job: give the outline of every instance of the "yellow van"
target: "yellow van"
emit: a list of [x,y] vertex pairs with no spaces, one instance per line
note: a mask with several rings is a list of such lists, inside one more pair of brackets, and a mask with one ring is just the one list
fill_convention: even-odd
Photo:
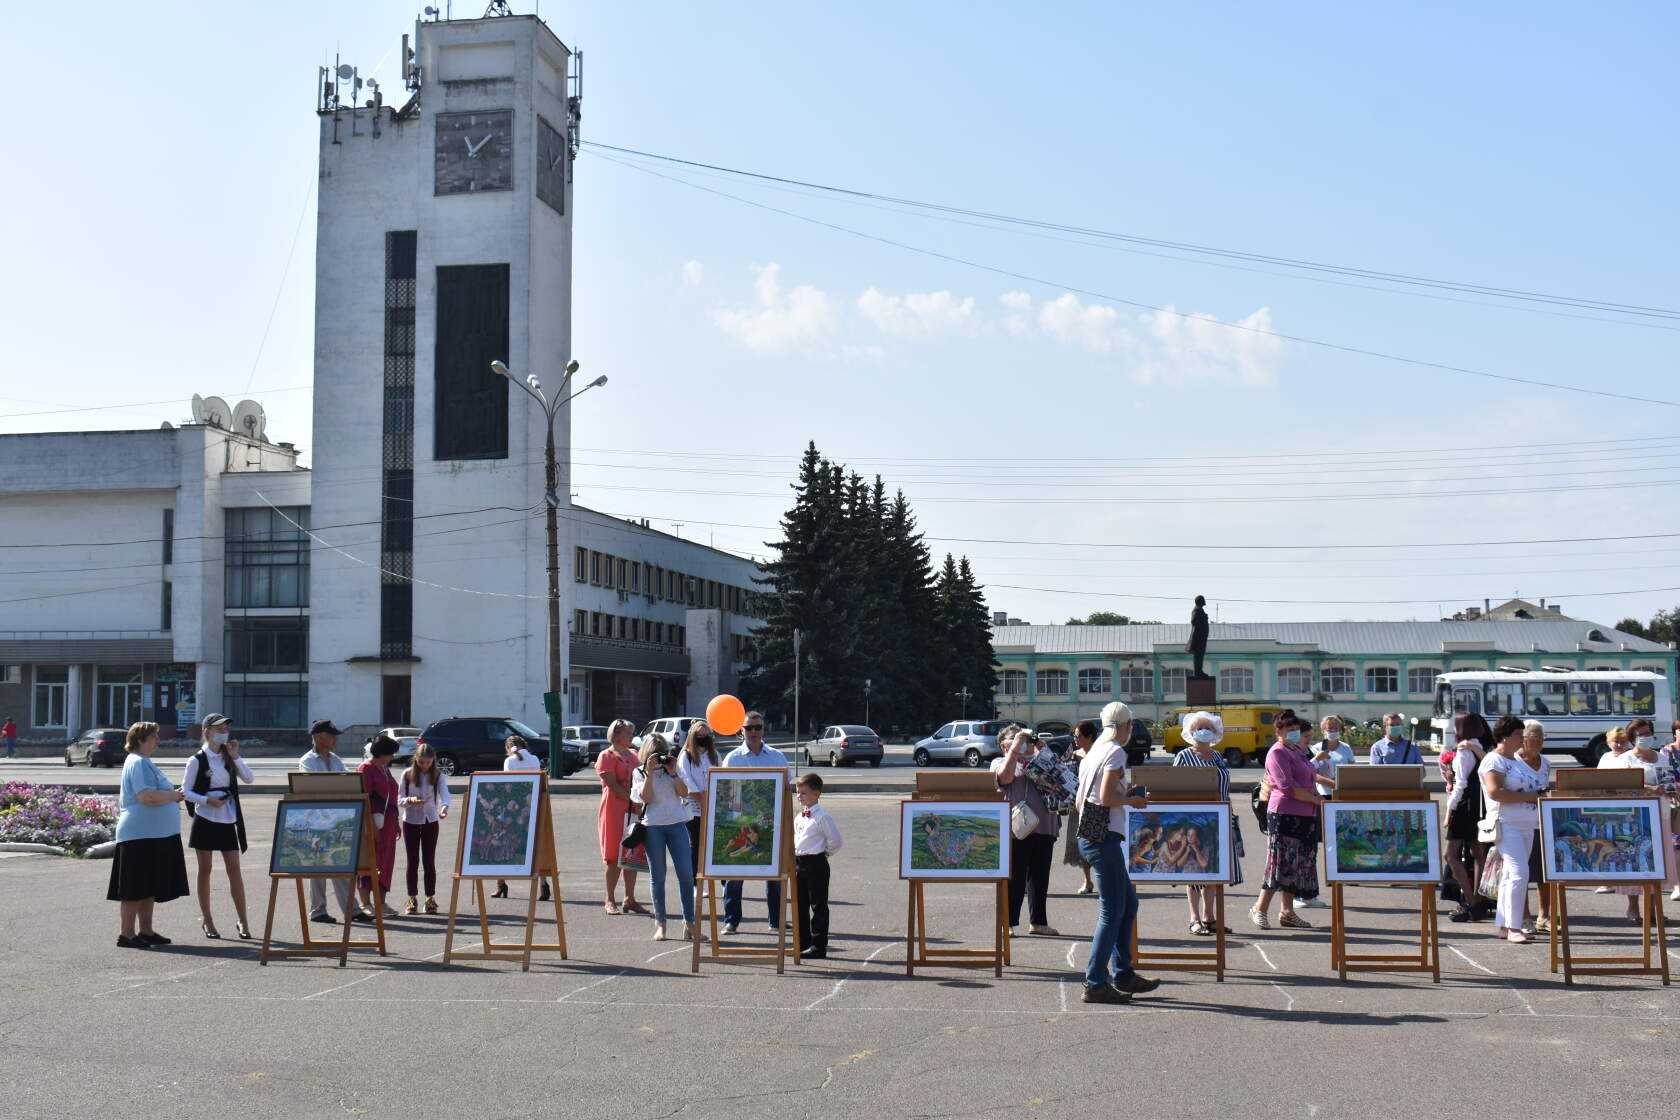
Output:
[[1168,752],[1174,754],[1188,746],[1181,733],[1182,717],[1195,711],[1206,710],[1220,716],[1224,727],[1224,737],[1220,744],[1227,766],[1231,768],[1243,767],[1251,758],[1268,749],[1276,740],[1273,719],[1282,708],[1278,706],[1222,705],[1204,709],[1187,707],[1175,709],[1164,729],[1163,745]]

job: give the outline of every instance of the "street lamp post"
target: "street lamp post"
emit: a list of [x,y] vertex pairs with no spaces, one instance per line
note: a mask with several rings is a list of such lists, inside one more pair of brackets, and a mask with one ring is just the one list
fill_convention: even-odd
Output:
[[966,719],[966,705],[972,693],[968,687],[966,685],[955,694],[961,698],[962,702],[962,718]]
[[[547,559],[548,653],[547,691],[553,698],[549,703],[558,706],[561,690],[561,616],[558,535],[558,467],[555,440],[555,422],[560,408],[586,391],[606,384],[608,379],[604,374],[581,389],[568,395],[562,395],[580,366],[575,359],[568,363],[558,391],[552,400],[544,394],[539,379],[533,374],[522,381],[516,378],[502,361],[491,361],[491,370],[525,391],[543,410],[547,423],[545,447],[545,509]],[[558,758],[559,742],[554,729],[564,716],[550,708],[550,754],[549,767],[552,774],[562,771]]]
[[871,679],[866,678],[864,682],[865,702],[865,724],[869,725],[869,702],[872,683]]

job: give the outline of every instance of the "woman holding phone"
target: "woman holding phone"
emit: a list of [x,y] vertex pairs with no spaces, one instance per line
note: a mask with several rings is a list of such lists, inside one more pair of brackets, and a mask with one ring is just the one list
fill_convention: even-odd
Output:
[[188,843],[197,857],[197,895],[201,912],[200,927],[206,939],[220,939],[211,908],[211,882],[215,854],[221,852],[237,917],[235,929],[239,939],[251,939],[239,856],[247,849],[247,833],[238,793],[238,783],[254,784],[254,775],[239,753],[239,743],[231,738],[231,717],[213,713],[205,716],[201,724],[202,745],[187,763],[181,789],[193,822]]

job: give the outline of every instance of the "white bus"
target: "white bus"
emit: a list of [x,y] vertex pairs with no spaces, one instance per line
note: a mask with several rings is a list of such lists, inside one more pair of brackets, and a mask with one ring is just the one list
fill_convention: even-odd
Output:
[[1607,749],[1604,735],[1613,726],[1624,725],[1638,716],[1651,720],[1661,735],[1667,732],[1675,715],[1670,681],[1662,674],[1643,670],[1546,668],[1540,669],[1499,668],[1494,670],[1454,671],[1437,676],[1430,742],[1442,750],[1454,745],[1454,715],[1466,712],[1479,712],[1491,725],[1506,714],[1539,721],[1546,727],[1545,753],[1574,754],[1583,766],[1593,766]]

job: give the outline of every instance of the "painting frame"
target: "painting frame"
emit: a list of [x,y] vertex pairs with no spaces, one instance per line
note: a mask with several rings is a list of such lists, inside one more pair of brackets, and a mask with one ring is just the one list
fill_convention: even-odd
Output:
[[[1653,796],[1620,798],[1552,796],[1539,801],[1541,854],[1544,877],[1549,883],[1591,885],[1631,885],[1663,882],[1667,871],[1662,846],[1669,841],[1663,799]],[[1621,814],[1637,832],[1628,842],[1636,846],[1630,854],[1639,855],[1638,840],[1643,834],[1649,853],[1648,867],[1633,871],[1607,870],[1580,867],[1576,857],[1577,843],[1565,843],[1565,837],[1581,838],[1581,827],[1588,823],[1599,823],[1612,828],[1612,814]],[[1589,837],[1589,844],[1620,843],[1613,837]],[[1606,818],[1603,822],[1590,822],[1587,814]]]
[[[1333,883],[1394,885],[1399,884],[1427,885],[1439,883],[1442,864],[1442,838],[1440,809],[1433,800],[1367,801],[1339,801],[1332,799],[1324,804],[1325,882]],[[1363,839],[1356,830],[1361,816],[1373,813],[1400,813],[1416,815],[1423,824],[1421,851],[1414,840],[1408,839],[1404,851],[1395,851],[1395,858],[1390,865],[1376,864],[1364,871],[1342,865],[1368,857],[1354,841]]]
[[[786,856],[791,847],[788,771],[781,767],[717,767],[709,770],[701,834],[701,858],[698,877],[730,881],[781,879],[789,873]],[[770,830],[767,838],[762,831],[766,822]],[[739,857],[758,856],[750,861]]]
[[[1232,880],[1234,855],[1231,825],[1231,805],[1224,801],[1166,802],[1150,805],[1144,809],[1126,808],[1124,819],[1127,874],[1134,882],[1203,885],[1228,885]],[[1187,870],[1177,864],[1163,870],[1152,869],[1167,853],[1161,852],[1147,866],[1143,861],[1150,851],[1135,839],[1144,828],[1153,828],[1157,835],[1171,828],[1175,830],[1193,824],[1199,837],[1206,828],[1213,829],[1211,846],[1201,839],[1196,846],[1205,856],[1212,855],[1202,871]],[[1175,821],[1162,818],[1190,817],[1191,821]]]
[[[1010,874],[1010,803],[1003,801],[911,800],[901,801],[899,878],[905,880],[934,881],[1006,881]],[[990,851],[992,842],[996,844],[996,858],[984,861],[984,866],[974,867],[955,866],[950,863],[937,864],[917,858],[929,849],[929,843],[918,844],[917,828],[928,832],[924,821],[939,820],[941,830],[946,819],[963,822],[964,828],[982,820],[985,833],[980,849],[982,853]],[[966,844],[960,857],[966,862],[976,845]]]
[[[364,819],[368,806],[366,798],[294,797],[283,798],[277,803],[274,837],[270,853],[269,874],[296,877],[322,877],[341,878],[356,875],[361,869],[361,849],[365,828]],[[331,831],[346,834],[347,854],[342,858],[328,862],[301,859],[300,841],[288,835],[289,831],[302,833],[302,829],[288,830],[288,823],[296,819],[302,821],[313,816],[319,824],[328,824],[326,818],[333,818]],[[308,830],[319,833],[324,829],[317,827]]]
[[457,875],[462,878],[529,878],[536,874],[537,834],[545,775],[538,771],[479,771],[470,775],[462,821],[462,841],[459,848]]

